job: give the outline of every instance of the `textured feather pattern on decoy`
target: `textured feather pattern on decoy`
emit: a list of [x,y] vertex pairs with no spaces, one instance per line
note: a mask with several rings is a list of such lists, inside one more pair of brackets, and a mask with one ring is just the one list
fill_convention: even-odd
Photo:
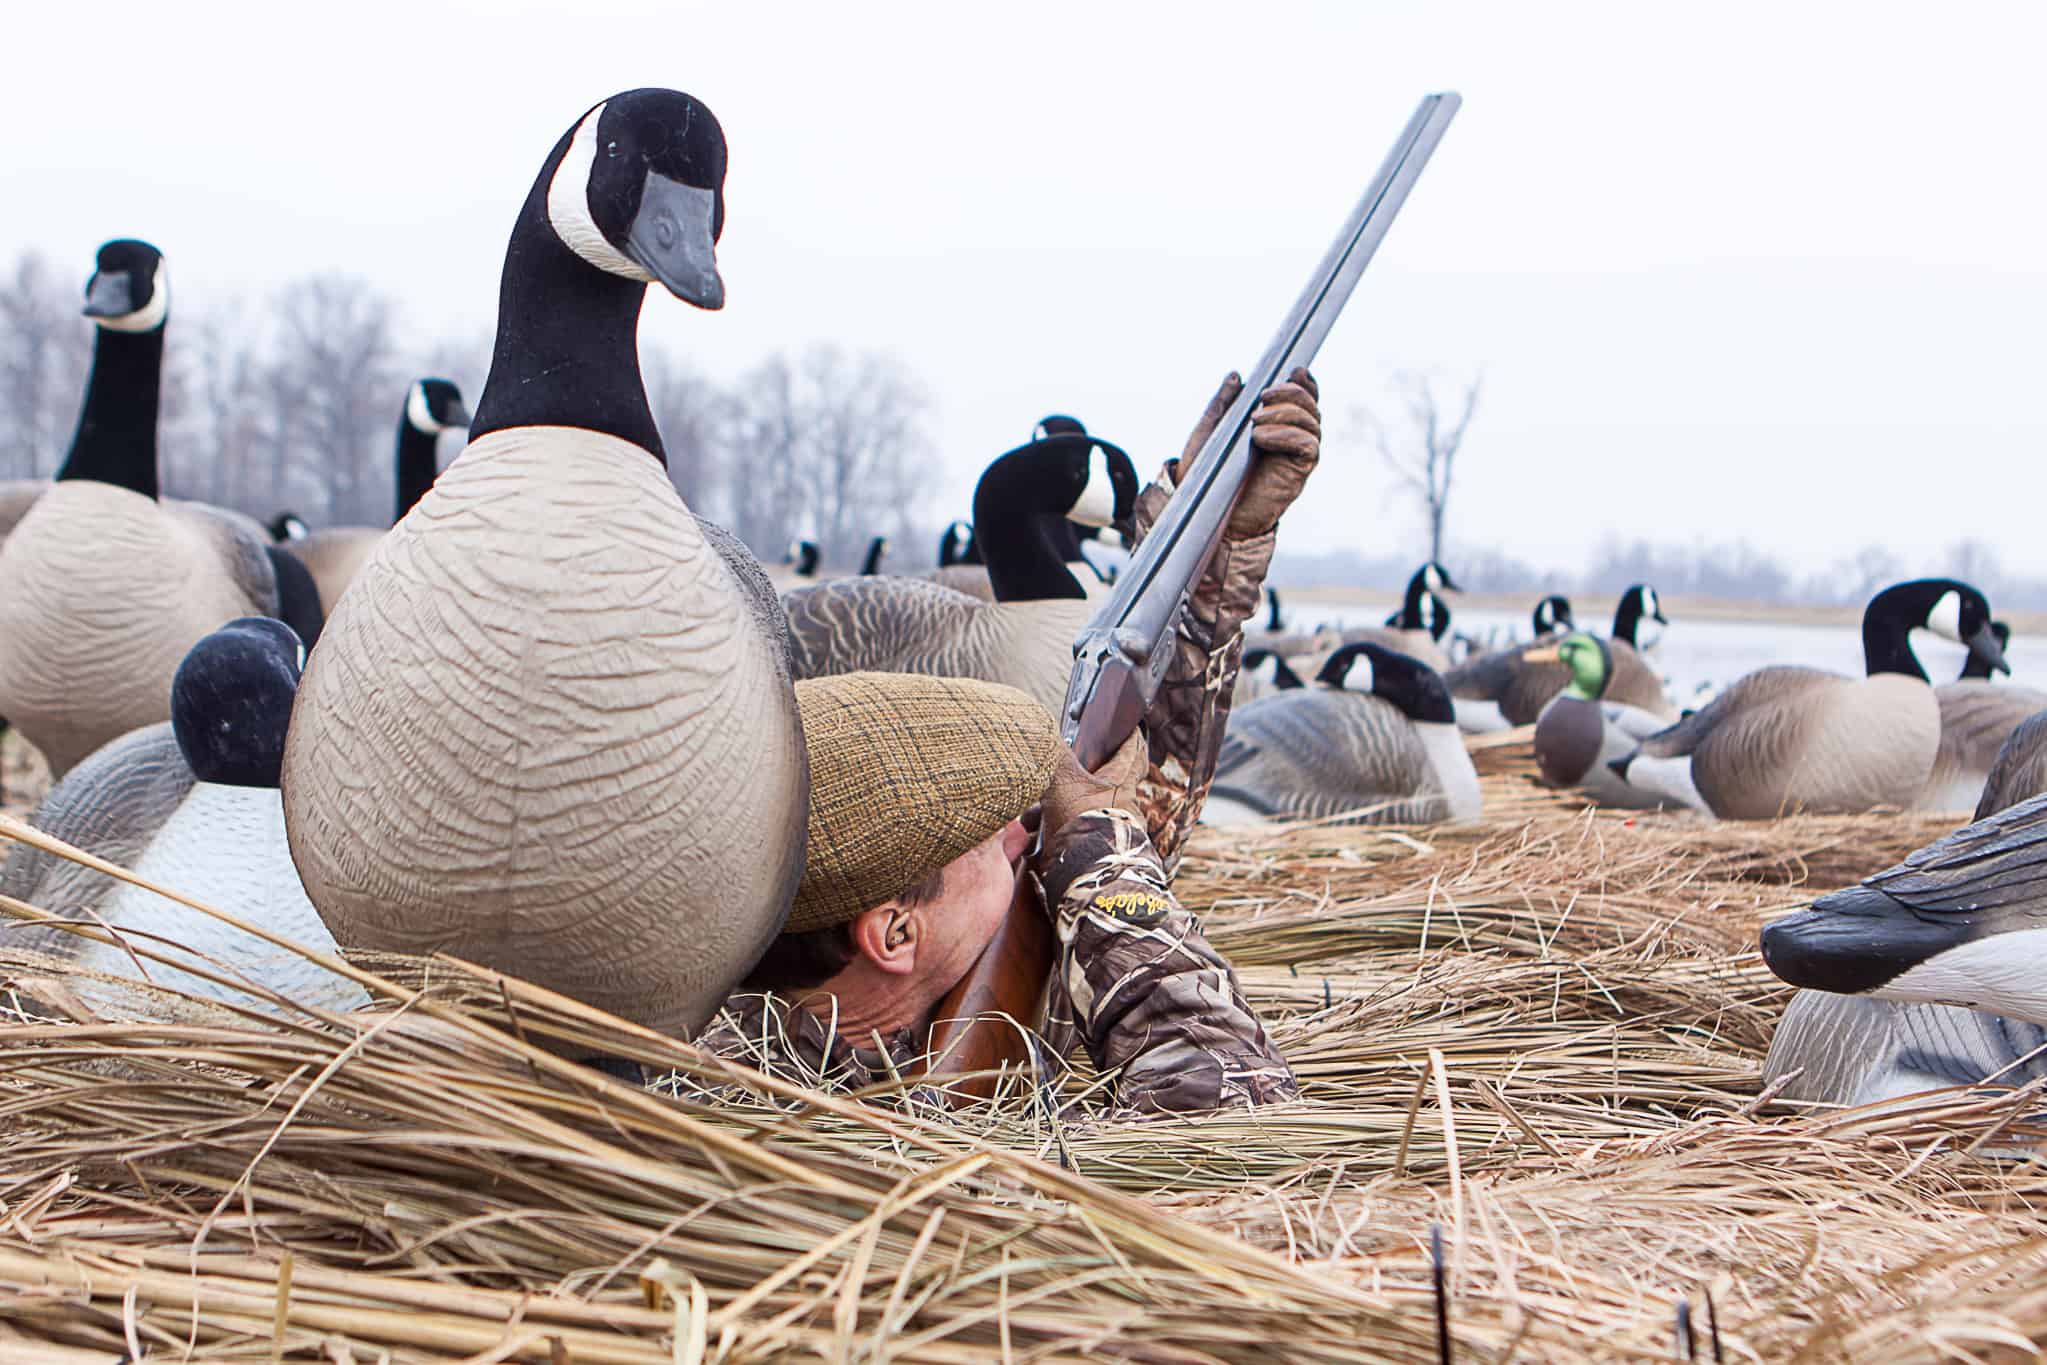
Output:
[[2002,745],[1987,777],[1973,819],[1980,820],[2047,792],[2047,713],[2033,715],[2016,727]]
[[996,598],[985,564],[954,564],[941,567],[924,576],[935,583],[983,602],[994,602]]
[[1935,686],[1934,691],[1940,714],[1941,736],[1933,768],[1917,804],[1920,809],[1966,811],[1975,809],[1983,796],[1986,781],[2004,745],[2022,722],[2047,708],[2047,692],[1980,681],[1956,681]]
[[[293,849],[315,902],[350,946],[426,952],[444,949],[529,972],[544,962],[549,986],[663,1029],[690,1031],[704,1021],[686,1001],[719,1001],[705,981],[757,959],[778,921],[802,855],[806,764],[780,640],[757,628],[768,587],[739,581],[645,448],[577,427],[517,426],[479,437],[379,547],[333,618],[303,681],[287,744],[285,786]],[[416,850],[402,861],[376,851]]]
[[[1453,757],[1387,699],[1361,693],[1317,687],[1278,693],[1253,702],[1233,714],[1219,757],[1212,794],[1272,817],[1318,819],[1359,811],[1346,824],[1424,824],[1476,816],[1478,795],[1475,771],[1467,784],[1454,769],[1459,756],[1466,771],[1472,767],[1453,726],[1436,725],[1457,752]],[[1454,768],[1447,785],[1438,764]]]
[[[287,849],[280,793],[275,789],[196,783],[167,722],[135,731],[98,750],[57,784],[29,821],[40,830],[313,949],[333,952],[334,942],[305,896]],[[0,874],[0,891],[76,920],[88,920],[136,935],[134,945],[217,974],[258,981],[301,1005],[344,1010],[367,1002],[362,989],[297,955],[158,895],[17,844]],[[143,976],[157,986],[245,1006],[262,1002],[244,992],[146,958],[139,965],[128,949],[57,930],[17,924],[0,931],[0,943],[53,955],[87,970],[122,977]],[[71,985],[90,1001],[98,990],[82,977]]]
[[1785,1100],[1853,1106],[1892,1101],[1933,1089],[1978,1083],[1994,1075],[2001,1086],[2020,1086],[2047,1074],[2047,1028],[2021,1020],[1951,1006],[1896,1002],[1806,990],[1794,994],[1772,1038],[1764,1072],[1765,1087],[1784,1081],[1778,1092]]
[[[1559,662],[1526,662],[1523,655],[1542,646],[1534,644],[1491,652],[1443,674],[1454,698],[1496,703],[1507,723],[1516,726],[1536,722],[1547,703],[1570,683],[1570,672]],[[1665,693],[1660,677],[1642,660],[1638,652],[1622,641],[1608,640],[1615,666],[1604,698],[1664,717],[1666,723],[1677,718],[1678,712]]]
[[1941,739],[1939,709],[1924,681],[1886,672],[1857,680],[1817,669],[1779,666],[1758,670],[1737,680],[1704,708],[1645,741],[1636,760],[1690,758],[1690,779],[1713,813],[1727,819],[1767,819],[1793,811],[1856,812],[1880,805],[1908,806],[1917,799]]
[[386,534],[384,530],[365,527],[334,527],[312,531],[289,544],[288,549],[310,572],[318,589],[323,612],[331,614],[338,603],[342,592],[357,574]]
[[127,489],[87,480],[54,483],[0,547],[0,634],[0,711],[48,758],[53,775],[60,776],[98,746],[130,730],[169,718],[169,681],[189,647],[227,619],[276,612],[275,576],[260,527],[244,518],[198,504],[158,501]]
[[859,671],[905,672],[980,679],[1017,687],[1057,714],[1063,705],[1072,669],[1072,642],[1096,608],[1084,599],[987,604],[924,579],[878,576],[836,580],[784,596],[799,680]]

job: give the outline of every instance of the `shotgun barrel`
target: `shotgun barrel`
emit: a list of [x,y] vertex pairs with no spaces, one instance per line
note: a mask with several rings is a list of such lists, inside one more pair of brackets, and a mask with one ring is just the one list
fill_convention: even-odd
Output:
[[[1074,643],[1075,665],[1061,721],[1064,736],[1083,766],[1093,770],[1118,750],[1150,711],[1174,654],[1173,639],[1185,602],[1219,543],[1253,461],[1248,435],[1262,391],[1312,361],[1462,101],[1454,92],[1425,96],[1214,433],[1180,474],[1178,487],[1102,606]],[[1037,1023],[1057,946],[1028,872],[1020,876],[1008,920],[959,985],[936,1007],[930,1072],[956,1096],[988,1096],[1001,1069],[1031,1065],[1035,1055],[1023,1028]]]

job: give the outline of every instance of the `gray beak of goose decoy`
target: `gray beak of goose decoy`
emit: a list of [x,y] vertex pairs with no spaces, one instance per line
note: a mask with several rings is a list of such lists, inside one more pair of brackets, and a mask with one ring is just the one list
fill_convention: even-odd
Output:
[[126,272],[117,271],[112,273],[95,272],[88,285],[86,302],[83,309],[83,316],[105,318],[120,317],[135,311],[132,279]]
[[446,420],[448,425],[454,427],[467,428],[473,424],[474,419],[472,411],[458,400],[454,405]]
[[1989,626],[1985,624],[1966,641],[1970,652],[1994,672],[2002,672],[2009,675],[2011,671],[1996,636]]
[[629,229],[626,248],[628,254],[678,298],[711,312],[723,308],[724,288],[715,257],[713,230],[716,196],[713,191],[689,186],[653,172],[646,176],[640,207]]

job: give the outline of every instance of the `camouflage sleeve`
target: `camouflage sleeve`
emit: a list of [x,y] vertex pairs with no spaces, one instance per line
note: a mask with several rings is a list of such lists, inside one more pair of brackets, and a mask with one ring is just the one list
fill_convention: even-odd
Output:
[[1173,897],[1160,860],[1136,817],[1120,810],[1100,810],[1075,818],[1048,843],[1041,866],[1047,905],[1053,907],[1059,944],[1046,1032],[1048,1039],[1079,1039],[1100,1071],[1121,1070],[1116,1092],[1121,1106],[1143,1112],[1198,1112],[1298,1098],[1298,1082],[1239,990],[1232,968],[1204,939],[1194,919]]
[[[1257,609],[1276,540],[1276,531],[1244,541],[1223,540],[1191,594],[1179,623],[1175,651],[1158,698],[1145,720],[1151,767],[1140,787],[1139,802],[1147,831],[1168,873],[1177,866],[1183,845],[1199,817],[1211,781],[1225,731],[1242,650],[1242,625]],[[1138,496],[1135,519],[1138,544],[1156,521],[1176,487],[1178,460],[1168,461],[1155,481]]]

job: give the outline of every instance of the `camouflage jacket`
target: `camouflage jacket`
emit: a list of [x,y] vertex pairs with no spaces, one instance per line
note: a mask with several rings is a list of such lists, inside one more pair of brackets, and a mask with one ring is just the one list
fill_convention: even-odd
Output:
[[[1116,1105],[1133,1112],[1194,1112],[1295,1098],[1298,1083],[1239,990],[1233,971],[1170,892],[1171,874],[1206,796],[1223,736],[1242,648],[1241,625],[1258,606],[1276,535],[1222,544],[1182,616],[1175,657],[1147,726],[1152,766],[1140,789],[1140,811],[1098,810],[1069,821],[1041,850],[1037,874],[1057,929],[1058,946],[1042,1033],[1046,1055],[1063,1059],[1082,1046],[1098,1070],[1114,1077]],[[736,995],[699,1042],[708,1049],[815,1086],[856,1089],[917,1071],[927,1046],[921,1030],[843,1038],[827,1019],[769,995]],[[1137,501],[1138,536],[1148,531],[1173,491],[1174,463]]]

